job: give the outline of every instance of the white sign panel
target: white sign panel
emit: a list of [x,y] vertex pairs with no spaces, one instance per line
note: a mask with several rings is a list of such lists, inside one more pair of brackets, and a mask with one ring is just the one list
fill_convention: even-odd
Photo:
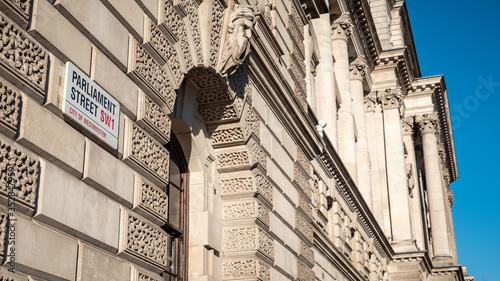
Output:
[[118,139],[120,104],[71,62],[67,62],[66,67],[66,76],[64,90],[63,113],[115,149],[117,149],[118,143]]

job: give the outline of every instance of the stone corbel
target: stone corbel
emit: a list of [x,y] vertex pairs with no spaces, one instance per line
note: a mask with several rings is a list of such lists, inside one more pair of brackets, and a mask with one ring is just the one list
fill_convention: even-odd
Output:
[[251,6],[247,5],[235,5],[230,17],[230,22],[228,26],[228,35],[227,42],[224,47],[221,62],[220,73],[225,76],[230,76],[235,73],[237,69],[241,66],[250,52],[250,42],[251,32],[255,22],[254,12]]

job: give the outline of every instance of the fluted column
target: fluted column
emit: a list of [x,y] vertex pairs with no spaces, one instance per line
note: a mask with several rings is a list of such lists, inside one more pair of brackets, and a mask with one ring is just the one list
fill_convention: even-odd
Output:
[[437,113],[427,114],[416,117],[416,121],[419,126],[420,132],[422,136],[423,149],[425,173],[426,184],[428,193],[430,219],[431,223],[431,230],[433,250],[432,260],[435,265],[446,265],[453,264],[448,234],[445,204],[449,204],[444,199],[444,188],[442,179],[439,153],[438,149],[437,134],[439,126]]
[[331,32],[329,14],[323,14],[317,19],[312,20],[317,37],[320,56],[319,63],[316,68],[316,111],[318,119],[327,121],[327,125],[324,130],[334,146],[338,151],[337,132],[337,117],[336,94],[333,56],[332,51]]
[[354,119],[357,126],[358,138],[356,144],[357,171],[358,179],[357,185],[370,209],[373,210],[372,197],[372,192],[370,172],[370,157],[368,148],[367,131],[364,101],[363,80],[366,73],[366,61],[364,56],[360,56],[350,63],[351,85],[352,103]]
[[384,128],[386,153],[387,173],[387,180],[389,193],[390,209],[392,232],[392,244],[395,251],[400,252],[416,250],[416,247],[413,241],[411,224],[409,200],[404,150],[402,139],[401,122],[401,114],[404,109],[403,98],[402,92],[400,88],[386,90],[381,99],[383,108]]
[[406,117],[402,120],[403,141],[406,147],[407,152],[406,161],[406,169],[410,200],[411,219],[413,228],[413,234],[416,240],[417,246],[420,250],[426,249],[425,248],[423,233],[423,228],[420,198],[420,192],[418,189],[416,162],[416,157],[414,143],[414,116]]
[[347,41],[352,31],[352,26],[349,13],[345,13],[336,18],[333,18],[332,27],[332,52],[335,59],[334,70],[342,101],[338,113],[338,143],[340,156],[354,181],[357,183],[357,165],[355,139],[354,118],[353,114],[351,90],[348,49]]

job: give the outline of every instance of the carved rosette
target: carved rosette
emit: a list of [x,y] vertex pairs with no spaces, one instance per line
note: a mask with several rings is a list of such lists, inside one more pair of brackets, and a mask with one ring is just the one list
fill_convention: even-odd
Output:
[[264,262],[256,258],[241,258],[239,259],[227,259],[223,260],[222,265],[222,276],[223,280],[242,279],[249,279],[256,278],[262,281],[270,281],[271,277],[270,266]]
[[10,137],[14,137],[17,129],[19,119],[20,111],[21,95],[9,88],[4,83],[0,82],[0,132],[2,132]]
[[30,90],[37,93],[36,100],[40,100],[44,93],[46,82],[46,74],[48,66],[48,54],[41,46],[34,41],[22,30],[9,21],[6,17],[0,15],[0,36],[2,39],[2,44],[0,44],[0,66],[10,72],[14,78],[16,83],[20,80],[25,83]]
[[155,272],[160,272],[166,269],[168,264],[169,242],[169,235],[158,226],[152,224],[128,212],[122,211],[121,241],[118,255],[122,256],[147,268]]
[[223,230],[223,248],[226,253],[233,252],[239,252],[247,250],[256,250],[268,257],[269,259],[274,260],[274,244],[273,239],[266,231],[261,228],[257,226],[234,226],[232,227],[225,227]]
[[419,127],[421,134],[431,133],[438,134],[439,128],[439,121],[437,113],[432,113],[430,114],[424,114],[415,118],[415,120]]
[[401,125],[402,127],[402,131],[404,135],[413,135],[414,123],[414,117],[412,116],[408,117],[406,117],[402,119]]
[[156,184],[163,185],[168,183],[169,175],[169,153],[167,149],[131,120],[126,121],[126,140],[124,146],[124,161],[125,161],[143,171],[143,175]]
[[159,225],[163,225],[167,222],[168,218],[168,198],[166,193],[162,190],[156,186],[141,177],[137,174],[135,174],[134,201],[134,205],[133,210],[139,214],[145,217],[155,223]]
[[352,32],[352,22],[350,16],[350,14],[346,12],[339,16],[332,16],[331,21],[332,39],[342,39],[347,40],[351,34]]
[[364,96],[365,113],[366,112],[375,112],[376,106],[378,102],[378,95],[377,91],[373,91]]
[[366,60],[364,56],[358,56],[355,60],[350,63],[350,69],[351,79],[357,79],[361,80],[365,77],[367,64]]
[[388,89],[380,96],[381,103],[384,110],[396,108],[399,109],[403,104],[403,100],[404,96],[402,92],[401,88],[397,87],[398,88]]
[[0,194],[4,197],[9,197],[9,192],[13,192],[17,203],[31,211],[35,208],[36,191],[38,183],[39,173],[39,161],[1,141],[0,142]]

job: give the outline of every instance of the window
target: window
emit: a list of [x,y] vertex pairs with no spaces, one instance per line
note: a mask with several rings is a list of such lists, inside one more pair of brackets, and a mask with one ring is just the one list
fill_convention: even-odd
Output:
[[187,182],[188,178],[187,163],[180,144],[174,134],[171,132],[171,140],[166,146],[170,154],[169,173],[169,183],[165,190],[168,196],[168,222],[163,228],[169,234],[168,261],[167,269],[165,273],[165,280],[174,281],[180,281],[185,280],[187,272],[186,268],[187,256],[184,237],[187,237],[187,201]]

